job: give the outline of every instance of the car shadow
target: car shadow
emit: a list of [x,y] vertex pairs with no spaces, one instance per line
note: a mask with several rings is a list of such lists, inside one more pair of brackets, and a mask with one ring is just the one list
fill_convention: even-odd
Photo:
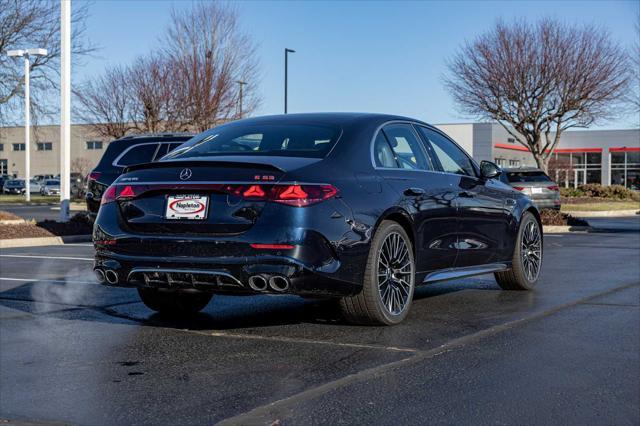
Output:
[[[290,295],[271,295],[237,296],[216,295],[204,311],[187,317],[173,317],[154,313],[141,303],[135,290],[97,287],[98,291],[83,291],[79,286],[89,284],[70,284],[42,281],[26,283],[0,292],[0,306],[42,317],[111,323],[137,323],[145,326],[195,330],[228,330],[306,324],[341,326],[353,326],[345,321],[335,299],[307,299]],[[414,295],[414,305],[427,300],[468,289],[500,291],[494,280],[480,277],[471,279],[425,285],[417,288]]]

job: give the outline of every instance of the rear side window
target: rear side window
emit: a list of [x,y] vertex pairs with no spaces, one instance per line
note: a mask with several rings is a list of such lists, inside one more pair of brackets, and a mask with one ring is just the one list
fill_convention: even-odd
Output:
[[147,143],[145,144],[135,145],[135,146],[128,148],[120,158],[116,159],[115,164],[119,166],[126,166],[143,163],[151,162],[153,159],[157,149],[158,149],[158,143]]
[[423,136],[427,150],[435,156],[439,162],[444,172],[461,175],[476,176],[475,169],[472,162],[463,150],[443,136],[433,130],[420,126],[419,129]]
[[282,125],[274,124],[235,125],[231,124],[214,128],[197,136],[176,150],[166,156],[163,160],[205,156],[236,155],[282,156],[293,157],[321,158],[325,157],[337,141],[341,133],[341,129],[336,127],[312,124]]
[[411,126],[407,124],[402,124],[398,123],[385,126],[382,130],[394,154],[395,159],[397,163],[396,167],[413,170],[433,170],[422,147],[418,139]]
[[528,171],[526,172],[508,172],[507,176],[510,183],[516,183],[539,182],[552,182],[548,175],[541,171]]

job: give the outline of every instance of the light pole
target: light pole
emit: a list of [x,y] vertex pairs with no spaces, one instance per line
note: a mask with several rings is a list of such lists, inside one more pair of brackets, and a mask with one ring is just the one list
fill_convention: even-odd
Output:
[[61,102],[60,117],[60,213],[59,218],[61,222],[65,222],[69,221],[70,201],[70,116],[71,92],[71,0],[61,0],[60,31],[60,98]]
[[7,53],[9,57],[24,57],[24,83],[25,113],[25,191],[26,201],[29,202],[31,198],[30,195],[30,81],[29,77],[30,69],[30,65],[29,56],[44,56],[48,53],[46,49],[38,48],[31,48],[33,49],[19,50],[9,50]]
[[242,119],[243,117],[243,86],[247,84],[246,82],[239,80],[237,82],[239,85],[239,118]]
[[284,89],[284,113],[287,114],[287,105],[288,85],[288,54],[291,53],[295,53],[295,50],[287,48],[285,48],[285,71],[284,76],[285,74]]

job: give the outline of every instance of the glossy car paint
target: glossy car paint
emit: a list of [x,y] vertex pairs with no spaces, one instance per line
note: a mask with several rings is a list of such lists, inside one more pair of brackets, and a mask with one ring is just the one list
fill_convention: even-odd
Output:
[[[207,292],[256,293],[246,285],[250,276],[259,273],[283,275],[291,279],[290,294],[339,296],[355,294],[360,290],[372,237],[383,220],[394,220],[403,226],[412,240],[416,259],[416,284],[442,271],[453,276],[482,267],[489,271],[510,266],[521,216],[528,210],[539,216],[529,198],[497,180],[432,171],[376,168],[372,160],[372,141],[382,126],[396,122],[431,127],[421,122],[402,117],[374,114],[292,114],[241,120],[224,126],[267,123],[286,124],[323,124],[339,126],[342,132],[339,140],[325,158],[265,157],[241,155],[175,160],[131,167],[114,182],[115,186],[154,184],[164,187],[142,197],[105,204],[100,208],[93,233],[96,252],[95,267],[118,272],[118,286],[141,286],[145,283],[127,281],[132,268],[155,268],[223,271],[232,277],[228,282],[199,287]],[[205,193],[208,185],[219,182],[332,184],[340,191],[337,196],[308,207],[296,207],[211,193],[208,218],[201,223],[170,222],[162,218],[167,193]],[[292,244],[293,249],[262,250],[253,248],[251,244]],[[185,168],[191,171],[188,182],[179,178]]]

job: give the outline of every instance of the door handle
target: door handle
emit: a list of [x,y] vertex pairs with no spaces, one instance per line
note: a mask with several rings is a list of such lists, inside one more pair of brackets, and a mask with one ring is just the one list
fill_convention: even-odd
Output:
[[407,188],[404,192],[405,195],[408,196],[418,196],[423,195],[425,194],[425,190],[421,188],[413,187],[409,188]]
[[466,191],[463,191],[459,193],[459,197],[466,198],[473,198],[477,195],[475,193]]

